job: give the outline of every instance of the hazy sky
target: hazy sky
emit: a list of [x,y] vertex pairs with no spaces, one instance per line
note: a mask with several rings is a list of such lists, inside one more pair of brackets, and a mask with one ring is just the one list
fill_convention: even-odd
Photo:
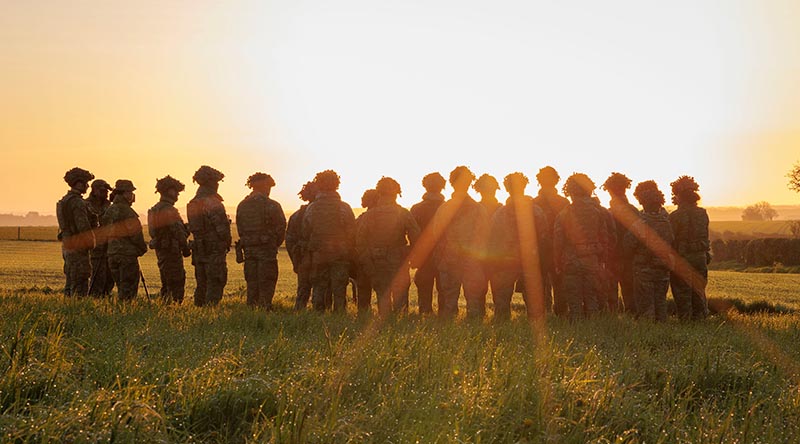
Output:
[[54,204],[66,190],[64,171],[78,164],[105,179],[129,178],[139,187],[136,209],[142,214],[155,201],[154,180],[169,173],[188,184],[180,206],[195,192],[190,176],[201,163],[213,165],[228,175],[219,190],[232,207],[248,192],[243,183],[253,171],[270,172],[278,183],[272,194],[289,212],[298,206],[297,190],[318,171],[332,167],[341,174],[343,199],[358,207],[361,193],[384,175],[396,177],[404,187],[401,203],[408,205],[420,199],[420,177],[434,169],[446,174],[459,163],[499,177],[516,170],[533,177],[540,167],[551,163],[563,174],[585,171],[600,184],[611,171],[623,171],[636,181],[653,178],[664,188],[681,173],[696,176],[706,205],[743,205],[764,199],[776,204],[800,203],[800,197],[787,189],[785,174],[800,157],[800,4],[795,0],[588,1],[357,0],[215,1],[24,0],[0,2],[0,144],[4,157],[0,186],[0,212],[54,212]]

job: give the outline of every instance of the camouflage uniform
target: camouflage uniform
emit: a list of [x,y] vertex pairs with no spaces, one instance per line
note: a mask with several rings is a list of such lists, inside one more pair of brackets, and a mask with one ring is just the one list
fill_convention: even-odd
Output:
[[[230,220],[225,211],[222,198],[217,192],[216,184],[221,178],[222,174],[211,168],[204,170],[202,166],[195,175],[196,177],[202,172],[211,170],[217,174],[206,173],[199,179],[195,179],[200,185],[195,196],[187,205],[187,214],[189,230],[193,237],[191,245],[192,251],[192,263],[195,268],[195,276],[197,285],[194,295],[194,302],[196,306],[216,305],[221,301],[224,289],[227,282],[227,268],[226,257],[231,245],[231,239]],[[215,176],[210,178],[204,176]]]
[[621,293],[625,311],[631,313],[636,313],[636,302],[634,288],[634,277],[632,256],[625,253],[623,246],[623,239],[629,231],[629,227],[639,219],[639,211],[635,206],[629,203],[627,199],[611,198],[609,210],[615,222],[616,232],[616,243],[609,252],[609,265],[611,274],[610,297],[618,301],[618,286]]
[[[545,265],[547,271],[545,278],[545,293],[546,305],[554,311],[558,315],[566,315],[568,308],[567,303],[563,294],[561,283],[563,279],[561,275],[557,272],[551,256],[551,261]],[[534,204],[541,208],[544,212],[547,219],[550,233],[554,233],[554,227],[556,219],[560,212],[570,204],[568,199],[559,195],[556,189],[552,188],[541,188],[534,200]]]
[[634,281],[637,312],[638,316],[650,318],[659,321],[665,321],[667,316],[666,301],[666,294],[669,286],[670,270],[671,264],[666,263],[657,253],[659,238],[669,246],[673,241],[673,236],[668,214],[662,206],[655,211],[641,211],[640,220],[636,221],[624,238],[624,246],[626,251],[633,256]]
[[237,229],[240,237],[239,244],[244,251],[244,272],[247,285],[247,304],[267,308],[271,308],[278,276],[278,269],[277,256],[279,246],[283,243],[286,231],[286,218],[279,203],[271,199],[264,192],[252,191],[237,207],[236,219]]
[[301,230],[303,242],[307,245],[307,249],[311,259],[312,301],[315,310],[322,311],[326,310],[326,295],[330,290],[333,300],[333,310],[338,311],[346,311],[346,289],[349,282],[350,259],[353,247],[355,224],[355,217],[350,206],[342,200],[336,191],[325,191],[319,193],[313,203],[309,204],[305,212]]
[[[103,216],[103,225],[109,226],[108,237],[108,248],[107,252],[110,270],[118,289],[119,300],[127,301],[132,300],[137,294],[140,277],[138,258],[146,253],[147,249],[138,215],[132,208],[127,199],[120,192],[114,199],[112,204]],[[115,187],[116,192],[129,190],[132,186],[126,187],[118,181]]]
[[[372,280],[370,270],[366,269],[364,263],[356,258],[356,266],[357,268],[356,285],[357,305],[360,312],[365,312],[370,311],[372,295],[374,288]],[[366,211],[358,216],[355,221],[355,231],[357,236],[364,223],[366,214],[370,212],[370,208]]]
[[674,248],[690,267],[689,272],[682,278],[673,273],[671,277],[671,286],[674,299],[676,303],[679,319],[704,319],[708,314],[708,310],[705,292],[708,274],[708,265],[710,247],[708,230],[709,220],[706,210],[694,204],[679,205],[677,209],[670,214],[669,218],[674,236]]
[[607,219],[607,215],[590,196],[573,196],[573,202],[558,215],[554,227],[554,261],[557,267],[561,269],[563,274],[563,295],[569,310],[568,316],[571,320],[584,315],[591,316],[599,310],[599,302],[603,296],[603,272],[602,265],[609,246]]
[[310,276],[311,266],[310,259],[310,255],[308,255],[301,235],[302,223],[303,218],[308,205],[301,206],[296,212],[291,215],[288,221],[285,239],[287,251],[293,266],[293,270],[297,275],[297,291],[295,303],[295,309],[304,309],[307,305],[311,295],[312,288]]
[[[432,303],[434,283],[436,285],[437,293],[439,298],[438,303],[440,307],[444,304],[441,298],[441,280],[438,274],[437,266],[432,257],[428,257],[423,263],[419,265],[414,275],[414,282],[417,288],[419,309],[420,313],[433,313]],[[411,207],[410,212],[421,230],[425,230],[428,225],[432,220],[437,210],[444,201],[444,196],[440,193],[427,192],[423,196],[422,201]]]
[[441,282],[439,315],[443,317],[455,317],[458,312],[458,302],[461,289],[463,285],[468,318],[483,318],[485,314],[486,279],[483,267],[484,252],[489,226],[489,222],[484,208],[467,194],[462,195],[454,193],[451,199],[445,202],[439,208],[432,222],[435,233],[442,233],[433,256],[437,265]]
[[[110,207],[111,203],[108,199],[101,199],[91,193],[85,200],[88,211],[89,221],[95,234],[96,246],[91,250],[90,254],[92,273],[90,280],[90,292],[92,296],[105,296],[110,295],[114,287],[114,282],[108,267],[107,246],[105,227],[101,225],[102,217],[106,210]],[[93,190],[96,183],[100,182],[99,186],[104,186],[111,187],[104,181],[95,180],[92,185]]]
[[178,211],[174,205],[176,201],[162,194],[161,200],[148,211],[148,230],[151,238],[150,245],[155,251],[160,275],[161,285],[160,295],[166,303],[172,301],[181,304],[184,298],[186,275],[183,258],[190,256],[190,252],[187,239],[189,234]]
[[62,242],[62,253],[65,262],[64,271],[66,278],[64,293],[67,296],[77,295],[84,296],[88,294],[89,286],[89,279],[91,274],[90,251],[94,245],[94,237],[87,207],[80,193],[73,188],[56,204],[56,209],[59,227],[59,237]]
[[407,239],[413,244],[419,236],[420,229],[410,212],[394,202],[379,202],[377,206],[364,213],[356,234],[356,249],[360,264],[376,291],[379,314],[387,315],[391,312],[407,312],[410,281],[408,259],[409,249]]
[[[538,277],[539,290],[543,295],[544,287],[545,265],[549,257],[552,241],[544,211],[533,203],[533,198],[523,195],[520,199],[509,197],[505,205],[499,208],[492,219],[488,247],[487,271],[489,272],[494,306],[495,320],[500,321],[510,319],[511,311],[511,302],[516,286],[521,290],[529,317],[534,315],[534,302],[530,299],[536,292],[531,293]],[[530,234],[535,234],[537,250],[532,250],[533,265],[538,263],[539,269],[530,274],[525,273],[523,265],[523,241],[521,243],[519,221],[525,226],[532,223]],[[527,217],[518,215],[519,208],[528,213]],[[526,244],[532,240],[527,240]]]
[[593,199],[606,220],[607,234],[607,249],[604,255],[602,264],[603,270],[602,276],[603,278],[603,292],[599,300],[600,308],[613,312],[617,312],[619,305],[619,297],[616,290],[616,283],[613,270],[612,258],[617,240],[617,230],[614,218],[610,211],[601,205],[599,198],[595,197]]

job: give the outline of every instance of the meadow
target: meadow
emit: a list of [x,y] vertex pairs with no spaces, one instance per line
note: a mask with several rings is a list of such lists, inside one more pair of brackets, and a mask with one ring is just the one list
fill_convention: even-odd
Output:
[[[397,442],[692,443],[799,442],[800,434],[800,318],[800,275],[711,272],[708,295],[753,304],[763,301],[785,307],[791,314],[741,313],[734,309],[698,323],[652,323],[613,313],[573,324],[554,317],[533,325],[526,321],[518,294],[513,320],[496,326],[489,317],[483,322],[445,322],[414,314],[416,296],[412,286],[412,315],[384,321],[374,316],[357,316],[353,308],[341,315],[291,311],[295,281],[284,250],[279,255],[281,274],[276,297],[277,311],[267,313],[245,306],[242,270],[229,254],[229,281],[222,304],[216,308],[196,308],[188,301],[182,306],[165,306],[141,293],[131,305],[96,299],[64,299],[60,294],[62,265],[58,243],[0,241],[0,442]],[[157,293],[159,282],[152,251],[140,260],[152,295]]]

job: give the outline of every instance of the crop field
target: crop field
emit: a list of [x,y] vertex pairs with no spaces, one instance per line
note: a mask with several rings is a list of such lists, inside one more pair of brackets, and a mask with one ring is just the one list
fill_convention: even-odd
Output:
[[[526,321],[518,294],[512,321],[496,326],[489,316],[484,322],[446,321],[416,315],[416,296],[412,285],[412,315],[383,321],[376,316],[357,316],[353,308],[341,315],[291,311],[295,280],[284,250],[280,254],[276,311],[265,313],[245,306],[243,272],[229,254],[229,281],[222,304],[215,309],[191,306],[192,270],[187,259],[188,301],[181,306],[165,306],[140,294],[130,305],[98,299],[65,299],[58,293],[63,284],[59,243],[0,241],[0,442],[314,442],[337,443],[354,442],[731,443],[800,441],[800,345],[800,275],[711,272],[708,296],[749,304],[780,305],[786,313],[741,313],[734,309],[698,323],[652,323],[613,313],[574,323],[552,317],[537,325]],[[160,286],[153,252],[140,259],[151,294]]]

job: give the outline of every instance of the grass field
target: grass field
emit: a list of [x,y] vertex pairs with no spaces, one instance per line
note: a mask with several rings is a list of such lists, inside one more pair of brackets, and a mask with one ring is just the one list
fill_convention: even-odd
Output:
[[[244,306],[242,268],[231,261],[226,296],[218,309],[165,306],[142,297],[128,306],[104,300],[66,300],[51,291],[63,286],[58,243],[0,242],[0,435],[1,442],[429,442],[664,443],[799,442],[800,431],[800,315],[740,314],[734,311],[698,324],[640,322],[626,316],[608,315],[573,324],[555,318],[534,327],[521,317],[521,305],[508,324],[449,322],[414,315],[384,323],[374,317],[290,312],[294,281],[284,251],[280,257],[281,272],[275,313],[258,312]],[[755,301],[767,300],[800,310],[800,276],[713,272],[710,277],[709,296]],[[143,269],[154,293],[159,289],[153,252],[142,258]]]

